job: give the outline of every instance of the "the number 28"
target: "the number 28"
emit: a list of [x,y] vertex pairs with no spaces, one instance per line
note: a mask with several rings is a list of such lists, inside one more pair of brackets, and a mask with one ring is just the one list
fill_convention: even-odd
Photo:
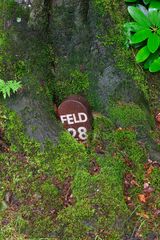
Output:
[[79,127],[77,130],[73,128],[68,128],[68,132],[74,137],[76,137],[78,131],[78,137],[79,139],[84,141],[85,140],[87,139],[87,129],[84,127]]

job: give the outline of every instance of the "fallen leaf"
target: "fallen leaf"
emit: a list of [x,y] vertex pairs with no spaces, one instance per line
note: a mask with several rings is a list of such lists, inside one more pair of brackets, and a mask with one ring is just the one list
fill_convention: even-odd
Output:
[[144,194],[140,194],[139,193],[138,198],[141,203],[146,203],[146,198]]
[[145,219],[149,219],[149,216],[144,212],[140,212],[136,213],[136,215],[141,217]]
[[148,159],[148,163],[152,164],[150,163],[154,162],[150,159]]
[[105,152],[104,146],[99,144],[95,147],[95,150],[98,155],[99,154],[104,154]]
[[131,185],[134,186],[139,186],[139,185],[134,179],[132,180],[131,181]]
[[152,165],[148,168],[146,175],[149,176],[152,172],[154,168]]
[[144,183],[144,189],[147,189],[149,187],[149,183]]
[[159,215],[160,217],[160,209],[156,209],[154,213],[154,216],[158,217]]
[[146,188],[144,190],[145,193],[150,193],[154,192],[154,188],[150,187]]
[[129,201],[131,200],[131,197],[126,197],[126,200]]

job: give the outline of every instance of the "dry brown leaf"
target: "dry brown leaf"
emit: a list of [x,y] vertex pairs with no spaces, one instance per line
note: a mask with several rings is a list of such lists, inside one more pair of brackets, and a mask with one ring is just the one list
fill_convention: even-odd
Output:
[[140,212],[136,213],[136,215],[141,217],[145,219],[149,219],[149,216],[144,212]]
[[139,193],[138,198],[141,203],[146,203],[146,198],[144,194],[140,194]]
[[134,186],[139,186],[139,185],[134,179],[132,180],[131,181],[131,185]]
[[156,209],[154,213],[155,218],[156,217],[160,216],[160,209]]
[[146,175],[149,176],[152,172],[154,168],[152,165],[148,168]]

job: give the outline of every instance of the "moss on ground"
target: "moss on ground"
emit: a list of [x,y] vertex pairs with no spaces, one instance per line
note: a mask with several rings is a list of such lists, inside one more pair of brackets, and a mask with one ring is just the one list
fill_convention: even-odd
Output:
[[[48,237],[54,230],[58,235],[63,233],[62,239],[80,239],[87,236],[88,231],[98,231],[99,228],[103,228],[103,224],[105,221],[105,216],[98,217],[95,206],[99,205],[100,211],[104,211],[103,207],[106,203],[106,196],[108,196],[108,203],[110,206],[110,200],[118,197],[117,202],[117,212],[119,208],[119,214],[123,213],[123,206],[128,211],[124,202],[120,208],[119,202],[123,195],[123,190],[121,189],[122,179],[122,167],[123,163],[117,159],[111,166],[112,158],[108,156],[103,159],[99,158],[99,165],[101,161],[104,168],[99,176],[91,177],[89,170],[90,155],[85,147],[74,140],[71,136],[66,133],[62,134],[59,144],[55,148],[51,143],[47,143],[47,150],[40,152],[39,146],[36,142],[32,141],[24,135],[21,123],[14,113],[5,110],[4,115],[6,116],[5,127],[5,132],[6,142],[11,143],[8,147],[9,151],[1,154],[1,168],[3,171],[1,178],[3,188],[1,192],[1,202],[6,201],[7,208],[1,212],[1,221],[3,237],[12,236],[13,232],[32,237]],[[64,208],[63,189],[63,185],[68,177],[72,177],[72,182],[71,191],[76,202]],[[107,219],[106,226],[110,223],[110,229],[115,219],[116,212],[114,207],[114,213],[107,211],[113,218]],[[106,171],[113,171],[114,175],[106,179]],[[107,192],[112,190],[111,185],[115,185],[115,191],[112,196]],[[12,226],[12,231],[9,232],[5,229]],[[119,181],[119,188],[116,190],[117,185],[114,181]],[[115,172],[114,164],[117,164],[117,172]],[[100,225],[94,220],[99,218]],[[18,221],[14,227],[13,231],[13,222]],[[102,162],[106,160],[106,165]],[[55,185],[53,178],[56,179]],[[82,205],[84,210],[82,212]]]
[[135,104],[131,103],[127,104],[123,103],[119,103],[118,105],[114,105],[109,108],[108,113],[109,116],[116,125],[123,128],[131,127],[136,128],[144,126],[147,127],[148,124],[147,113],[138,106]]
[[[21,122],[14,113],[1,106],[1,111],[3,115],[2,123],[5,128],[5,141],[7,145],[7,150],[3,151],[0,156],[0,167],[2,171],[1,177],[1,194],[0,192],[1,211],[0,215],[1,221],[1,239],[35,239],[45,238],[60,239],[71,239],[75,240],[80,239],[94,239],[98,238],[107,239],[120,239],[127,234],[131,234],[135,226],[137,220],[144,210],[145,206],[138,199],[138,195],[143,189],[143,185],[145,177],[144,164],[146,162],[147,154],[145,147],[138,142],[137,138],[137,134],[133,127],[133,123],[138,123],[131,111],[134,109],[143,114],[142,121],[145,121],[145,113],[135,105],[131,104],[123,107],[118,105],[115,106],[120,115],[127,109],[124,122],[127,128],[118,128],[115,124],[118,120],[114,114],[109,115],[112,118],[97,117],[94,122],[94,131],[90,142],[87,148],[77,142],[66,132],[62,133],[58,146],[54,146],[49,142],[46,143],[46,147],[44,151],[40,151],[40,145],[34,141],[25,136]],[[129,189],[129,193],[135,204],[134,208],[130,209],[126,202],[126,198],[124,190],[124,178],[126,173],[134,175],[137,185]],[[152,198],[154,199],[154,206],[157,210],[159,206],[158,193],[158,178],[159,170],[154,169],[152,176],[150,180],[151,184],[156,190]],[[142,227],[141,232],[142,236],[146,236],[152,230],[159,234],[159,229],[155,222],[154,226],[150,225],[148,229]],[[102,145],[104,152],[100,154],[96,149],[97,145]],[[132,167],[126,164],[127,161],[133,163]],[[149,224],[148,220],[144,220],[144,225]],[[153,215],[151,211],[145,214],[149,214]],[[139,222],[141,225],[143,218]]]

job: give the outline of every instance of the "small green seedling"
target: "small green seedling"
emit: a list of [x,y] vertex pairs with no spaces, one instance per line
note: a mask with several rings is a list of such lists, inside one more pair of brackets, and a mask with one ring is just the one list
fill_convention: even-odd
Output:
[[7,95],[9,98],[12,90],[13,93],[15,93],[22,87],[21,82],[18,82],[14,80],[15,81],[9,81],[5,82],[4,80],[0,79],[0,93],[2,93],[4,99],[6,99]]

